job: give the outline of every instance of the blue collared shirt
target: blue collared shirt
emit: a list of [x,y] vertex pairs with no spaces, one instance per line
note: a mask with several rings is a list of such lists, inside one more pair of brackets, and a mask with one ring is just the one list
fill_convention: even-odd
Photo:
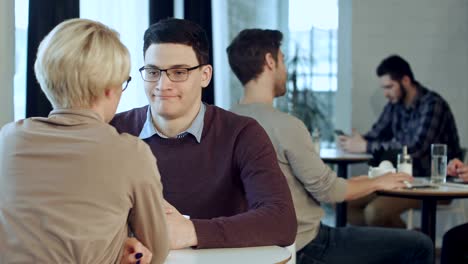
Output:
[[[202,103],[199,111],[197,115],[188,129],[178,134],[175,138],[180,138],[184,137],[189,134],[193,135],[196,139],[198,143],[200,143],[203,130],[204,122],[204,117],[206,110],[206,106]],[[156,134],[162,138],[169,138],[163,134],[159,131],[157,129],[154,125],[152,121],[151,108],[152,107],[148,106],[146,120],[140,133],[139,136],[140,139],[146,139],[151,137]]]

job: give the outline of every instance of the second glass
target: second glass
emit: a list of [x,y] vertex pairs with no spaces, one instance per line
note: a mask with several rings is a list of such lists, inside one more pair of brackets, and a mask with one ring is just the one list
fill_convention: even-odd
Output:
[[447,145],[443,144],[432,144],[431,147],[431,183],[439,184],[440,183],[445,183],[446,179],[447,171]]

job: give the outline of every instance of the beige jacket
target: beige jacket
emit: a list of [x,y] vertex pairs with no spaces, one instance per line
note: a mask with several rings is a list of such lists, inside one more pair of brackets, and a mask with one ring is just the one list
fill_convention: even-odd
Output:
[[122,248],[128,233],[128,222],[135,235],[153,254],[153,263],[162,263],[168,254],[168,235],[162,203],[162,187],[154,156],[144,142],[127,134],[118,134],[114,128],[102,121],[97,114],[89,110],[68,110],[53,110],[48,118],[30,118],[5,125],[0,132],[0,263],[119,263],[122,252]]

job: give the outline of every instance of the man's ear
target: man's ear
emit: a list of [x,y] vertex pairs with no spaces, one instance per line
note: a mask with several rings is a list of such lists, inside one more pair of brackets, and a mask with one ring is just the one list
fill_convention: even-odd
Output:
[[208,86],[211,80],[212,76],[213,69],[211,65],[204,65],[206,66],[202,66],[202,70],[201,83],[202,88],[204,88]]
[[406,87],[408,87],[411,83],[411,81],[409,77],[410,76],[404,75],[401,80],[402,84]]
[[276,62],[271,53],[266,53],[265,56],[265,66],[269,68],[269,69],[273,69],[276,68]]

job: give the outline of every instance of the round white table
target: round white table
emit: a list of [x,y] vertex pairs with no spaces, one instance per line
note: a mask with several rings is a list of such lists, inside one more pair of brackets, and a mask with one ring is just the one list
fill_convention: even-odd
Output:
[[[350,164],[355,163],[366,162],[372,159],[372,155],[365,153],[351,153],[340,150],[342,149],[334,148],[322,148],[320,151],[320,158],[326,162],[328,163],[343,164]],[[347,176],[346,174],[345,179]]]
[[285,248],[277,246],[265,246],[263,247],[231,248],[207,249],[191,249],[191,248],[176,250],[171,250],[165,262],[167,264],[177,264],[181,263],[188,264],[221,264],[219,263],[228,264],[240,263],[247,264],[271,264],[275,263],[282,264],[286,263],[291,257],[291,253]]
[[405,189],[385,190],[377,191],[378,195],[422,200],[421,217],[421,231],[429,236],[435,244],[435,233],[436,221],[437,201],[461,198],[468,198],[468,189],[464,188],[459,188],[436,184],[437,189],[426,188],[428,189]]

